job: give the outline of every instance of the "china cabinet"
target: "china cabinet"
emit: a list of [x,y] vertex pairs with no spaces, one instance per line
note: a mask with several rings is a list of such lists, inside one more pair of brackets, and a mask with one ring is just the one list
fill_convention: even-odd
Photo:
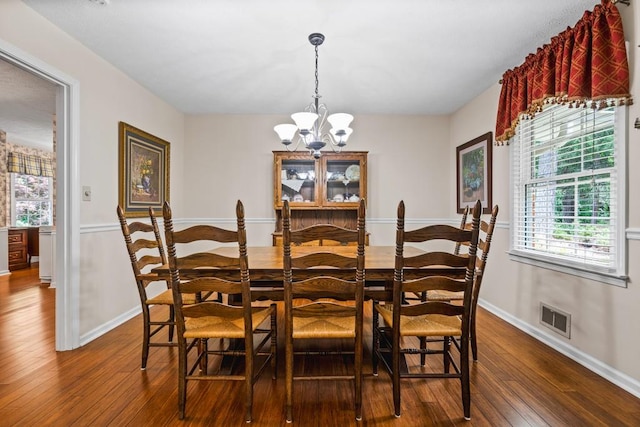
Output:
[[[306,152],[274,151],[274,205],[276,216],[276,228],[273,234],[273,245],[281,245],[282,219],[282,208],[285,200],[290,201],[292,228],[298,228],[319,223],[330,223],[349,228],[355,228],[357,224],[357,211],[359,199],[367,197],[367,152],[361,151],[357,152],[323,153],[319,160],[314,159]],[[323,245],[332,243],[320,241],[313,243]]]

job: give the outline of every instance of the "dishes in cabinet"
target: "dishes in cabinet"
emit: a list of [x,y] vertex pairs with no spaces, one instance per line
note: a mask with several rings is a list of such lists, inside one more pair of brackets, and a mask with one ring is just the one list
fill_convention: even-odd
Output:
[[333,197],[333,201],[336,202],[344,202],[344,196],[341,194],[337,194]]
[[355,164],[351,165],[346,169],[345,174],[345,178],[351,181],[358,181],[360,178],[360,169],[359,165]]
[[303,196],[299,193],[296,193],[293,197],[292,201],[295,202],[303,202],[304,200]]

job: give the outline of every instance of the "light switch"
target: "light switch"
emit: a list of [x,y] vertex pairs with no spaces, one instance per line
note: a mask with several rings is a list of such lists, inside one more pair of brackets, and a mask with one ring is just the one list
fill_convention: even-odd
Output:
[[82,200],[85,201],[91,201],[91,187],[89,186],[83,186],[82,189]]

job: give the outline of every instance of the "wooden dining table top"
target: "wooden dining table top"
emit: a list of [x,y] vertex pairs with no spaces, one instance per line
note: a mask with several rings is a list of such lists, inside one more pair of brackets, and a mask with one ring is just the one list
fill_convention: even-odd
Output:
[[[283,281],[283,246],[251,246],[247,248],[250,277],[252,284],[263,282],[277,283]],[[385,282],[389,284],[393,281],[393,274],[395,263],[395,246],[365,246],[365,277],[368,284]],[[292,256],[313,252],[322,251],[344,254],[355,254],[357,246],[292,246]],[[209,251],[222,255],[237,256],[238,252],[238,246],[222,246]],[[184,275],[193,276],[205,274],[211,274],[211,269],[201,268],[203,269],[190,269],[181,271]],[[215,275],[222,277],[233,278],[237,279],[237,268],[228,270],[216,270]],[[153,272],[162,275],[168,276],[169,272],[168,264],[153,268]],[[420,249],[413,247],[404,247],[404,254],[411,256],[423,253]],[[431,274],[437,274],[443,269],[433,268]],[[296,272],[296,276],[304,275],[304,272]],[[315,274],[322,269],[314,269]]]

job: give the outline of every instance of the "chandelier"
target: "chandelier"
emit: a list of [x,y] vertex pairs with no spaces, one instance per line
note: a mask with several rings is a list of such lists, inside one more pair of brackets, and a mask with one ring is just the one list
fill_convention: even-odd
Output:
[[[352,115],[344,113],[335,113],[328,116],[328,110],[325,104],[319,103],[318,82],[318,46],[324,42],[325,36],[319,33],[311,33],[308,38],[310,42],[315,48],[315,93],[312,101],[303,111],[290,115],[296,124],[280,124],[273,127],[288,151],[296,151],[302,141],[305,149],[309,150],[311,155],[317,159],[321,156],[321,149],[328,144],[335,152],[339,152],[345,146],[352,131],[349,125],[353,119]],[[325,128],[327,122],[332,126],[327,134]],[[298,135],[296,143],[292,145],[297,131]]]

